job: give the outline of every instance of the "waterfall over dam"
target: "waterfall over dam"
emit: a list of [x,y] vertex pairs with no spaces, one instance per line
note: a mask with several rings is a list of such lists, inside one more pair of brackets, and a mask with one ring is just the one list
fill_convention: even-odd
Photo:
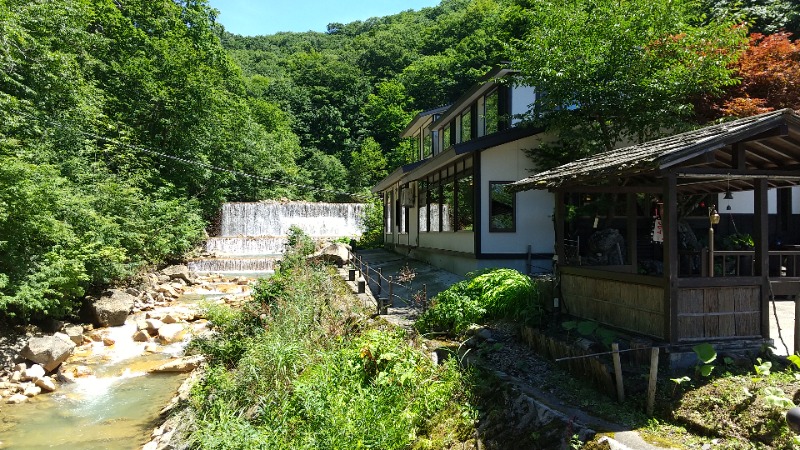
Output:
[[290,227],[297,226],[315,240],[334,239],[344,237],[359,238],[363,231],[362,217],[365,205],[356,203],[266,202],[256,203],[224,203],[221,209],[219,236],[209,238],[205,245],[205,251],[209,256],[188,262],[190,268],[197,272],[239,272],[271,272],[274,268],[274,263],[284,251]]

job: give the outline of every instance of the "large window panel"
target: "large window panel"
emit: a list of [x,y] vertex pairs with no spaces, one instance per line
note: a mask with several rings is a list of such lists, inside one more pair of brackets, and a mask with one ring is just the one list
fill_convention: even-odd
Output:
[[461,138],[461,142],[469,141],[472,137],[472,118],[471,110],[468,109],[461,114],[461,132],[460,134]]
[[442,197],[441,202],[442,206],[441,223],[441,231],[446,232],[454,231],[454,217],[455,211],[454,182],[452,179],[442,184]]
[[418,185],[419,193],[418,204],[419,218],[418,216],[419,224],[419,232],[428,232],[429,229],[428,224],[428,213],[429,209],[428,204],[428,183],[424,181],[420,181]]
[[429,218],[428,229],[431,232],[437,232],[441,230],[440,226],[441,200],[441,186],[437,183],[431,184],[428,196],[429,196],[428,213]]
[[474,211],[473,177],[470,170],[469,174],[457,179],[456,184],[457,213],[456,217],[456,231],[464,230],[469,231],[473,230],[474,218]]
[[385,228],[384,230],[385,234],[392,234],[392,192],[387,192],[384,204],[384,208]]
[[486,135],[497,132],[499,127],[499,97],[498,90],[495,90],[486,96],[484,102],[484,112],[483,116],[484,128],[484,135]]
[[511,193],[504,188],[512,182],[509,181],[493,181],[489,183],[489,198],[490,202],[489,211],[489,232],[514,232],[516,228],[516,193]]
[[423,159],[427,158],[433,155],[433,137],[431,133],[426,133],[423,140]]

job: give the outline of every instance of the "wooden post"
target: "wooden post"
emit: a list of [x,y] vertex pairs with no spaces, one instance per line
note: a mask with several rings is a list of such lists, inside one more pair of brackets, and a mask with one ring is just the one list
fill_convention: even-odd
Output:
[[627,245],[627,250],[628,262],[632,267],[632,273],[638,273],[638,260],[637,251],[638,235],[637,231],[638,223],[638,214],[636,202],[636,193],[629,193],[626,195],[627,209]]
[[678,309],[678,290],[677,286],[679,257],[678,251],[677,176],[673,173],[669,173],[665,179],[663,204],[664,208],[664,214],[662,218],[665,232],[664,236],[665,240],[663,244],[664,254],[664,274],[666,281],[664,303],[664,333],[670,343],[676,343],[680,339],[677,319]]
[[554,192],[555,202],[555,215],[554,219],[555,233],[555,254],[556,252],[558,266],[566,265],[564,248],[565,226],[566,207],[565,202],[565,195],[563,190],[558,190]]
[[393,278],[391,275],[388,280],[388,306],[393,306]]
[[621,363],[619,351],[619,346],[617,342],[612,343],[613,358],[613,362],[615,374],[617,393],[618,402],[623,403],[625,398],[623,382],[622,375]]
[[797,354],[800,353],[800,295],[794,295],[795,303],[795,312],[794,337],[794,341],[793,354]]
[[382,278],[383,280],[382,273],[382,268],[378,268],[377,271],[377,294],[375,294],[379,297],[381,295],[382,291]]
[[764,339],[770,339],[770,312],[769,307],[770,303],[769,292],[769,269],[768,236],[769,231],[768,220],[768,185],[767,180],[762,178],[754,181],[754,198],[755,202],[754,215],[755,267],[756,275],[761,277],[761,334]]
[[652,416],[654,411],[654,406],[657,384],[657,379],[659,356],[659,348],[654,346],[651,350],[650,373],[648,389],[647,406],[647,415]]
[[427,311],[427,302],[428,304],[427,297],[427,285],[425,284],[423,284],[423,312]]

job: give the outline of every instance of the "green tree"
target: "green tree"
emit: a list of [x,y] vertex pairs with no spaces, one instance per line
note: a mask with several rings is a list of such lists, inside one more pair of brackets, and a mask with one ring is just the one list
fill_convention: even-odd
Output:
[[357,190],[371,187],[387,175],[387,160],[381,149],[380,145],[371,137],[364,140],[360,149],[351,153],[350,186]]
[[536,149],[533,155],[543,166],[553,165],[630,142],[641,142],[686,127],[693,117],[692,99],[699,95],[716,94],[736,82],[730,65],[740,54],[745,42],[745,29],[721,20],[704,25],[697,1],[689,0],[662,2],[634,0],[621,3],[613,0],[571,0],[565,4],[517,0],[506,16],[509,26],[526,28],[526,34],[511,42],[513,66],[520,70],[520,82],[536,87],[541,93],[529,118],[557,134],[559,143]]

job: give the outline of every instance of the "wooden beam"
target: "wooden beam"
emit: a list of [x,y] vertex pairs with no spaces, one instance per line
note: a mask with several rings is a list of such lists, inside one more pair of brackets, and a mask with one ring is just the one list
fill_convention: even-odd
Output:
[[738,143],[732,146],[732,161],[731,168],[739,170],[744,170],[746,165],[746,154],[744,146]]
[[635,193],[628,193],[626,196],[627,209],[626,213],[627,219],[627,244],[628,264],[632,265],[636,272],[638,266],[637,247],[638,235],[637,231],[638,223],[638,214]]
[[769,237],[768,216],[768,185],[766,179],[759,179],[754,181],[754,199],[755,203],[754,207],[755,267],[756,273],[761,279],[761,334],[763,338],[768,339],[770,334],[769,315],[769,265],[768,242]]
[[608,193],[613,194],[642,193],[646,193],[659,194],[663,192],[663,188],[660,186],[597,186],[578,185],[574,186],[564,186],[551,190],[551,192],[557,192],[561,191],[571,193]]
[[566,196],[564,191],[560,190],[554,193],[555,201],[555,215],[554,219],[555,235],[555,250],[557,257],[558,266],[563,268],[566,262],[564,247],[566,209],[565,200]]
[[739,170],[733,169],[707,168],[682,168],[677,171],[677,177],[698,179],[719,178],[724,180],[727,177],[741,179],[751,179],[755,178],[774,179],[795,179],[800,178],[800,170],[791,170],[782,169],[778,170],[762,169]]
[[670,342],[675,343],[679,340],[677,314],[678,310],[677,299],[678,290],[677,286],[678,278],[678,225],[677,176],[673,172],[664,179],[664,216],[662,220],[665,231],[665,236],[663,258],[664,274],[666,281],[664,308],[664,329]]
[[749,137],[741,140],[740,142],[747,142],[756,141],[769,138],[776,137],[783,137],[789,134],[788,124],[784,123],[777,126],[773,128],[763,132]]

